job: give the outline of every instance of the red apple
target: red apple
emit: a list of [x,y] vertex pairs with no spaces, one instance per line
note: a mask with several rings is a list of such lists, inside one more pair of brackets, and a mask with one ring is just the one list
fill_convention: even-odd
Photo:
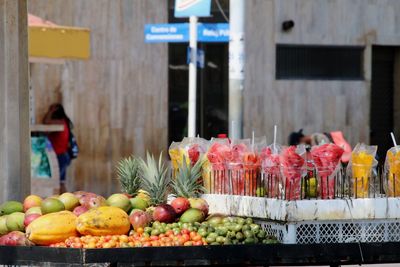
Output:
[[26,197],[23,203],[24,212],[33,207],[40,207],[40,206],[42,202],[42,198],[36,195],[31,195],[27,197]]
[[175,212],[179,215],[185,212],[186,210],[190,208],[190,203],[188,199],[182,197],[178,197],[171,202],[171,206],[174,208]]
[[82,214],[88,211],[89,209],[87,207],[83,206],[79,206],[75,208],[74,208],[73,212],[76,216],[80,216]]
[[24,226],[26,227],[33,221],[41,216],[40,214],[28,214],[30,215],[26,215],[24,221]]
[[171,205],[166,204],[162,204],[154,208],[153,215],[153,219],[156,221],[168,223],[171,223],[175,221],[176,217],[176,213],[174,209]]

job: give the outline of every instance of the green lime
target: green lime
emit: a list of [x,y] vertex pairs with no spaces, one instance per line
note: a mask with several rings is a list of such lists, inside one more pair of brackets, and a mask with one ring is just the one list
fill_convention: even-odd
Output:
[[207,243],[211,243],[215,242],[216,238],[211,236],[207,236],[206,239]]
[[237,223],[242,225],[245,224],[246,220],[244,218],[240,218],[240,216],[237,220]]
[[260,230],[261,229],[260,225],[255,224],[251,224],[250,227],[251,227],[251,231],[255,234],[257,234]]
[[243,240],[245,238],[242,232],[237,232],[236,235],[236,239],[239,240]]
[[242,226],[242,230],[243,232],[248,230],[252,230],[251,229],[250,225],[247,224]]
[[255,239],[251,237],[249,237],[244,240],[244,244],[254,244],[255,243]]
[[263,239],[266,237],[266,232],[264,230],[260,230],[257,235],[258,238]]
[[244,231],[243,233],[246,238],[250,238],[254,237],[254,235],[252,231],[248,230]]
[[220,243],[224,243],[226,238],[221,236],[219,236],[216,238],[216,242]]
[[151,233],[152,229],[151,227],[145,227],[144,230],[145,233]]
[[246,218],[246,224],[250,224],[249,225],[253,223],[253,219],[251,218]]
[[226,236],[228,232],[228,229],[226,227],[222,226],[221,226],[217,228],[216,229],[216,233],[221,236]]
[[153,236],[157,236],[161,233],[160,232],[158,229],[153,229],[151,232],[151,235]]

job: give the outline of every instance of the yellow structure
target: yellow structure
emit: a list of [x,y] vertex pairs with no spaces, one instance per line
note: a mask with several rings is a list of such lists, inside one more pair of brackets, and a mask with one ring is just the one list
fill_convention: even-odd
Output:
[[86,28],[60,26],[32,15],[29,15],[29,54],[31,62],[42,61],[39,59],[81,59],[88,59],[90,56],[90,30]]

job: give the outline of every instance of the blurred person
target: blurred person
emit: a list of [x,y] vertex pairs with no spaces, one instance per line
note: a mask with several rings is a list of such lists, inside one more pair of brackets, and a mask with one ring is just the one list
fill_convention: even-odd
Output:
[[304,144],[310,146],[316,146],[328,143],[333,143],[343,148],[344,149],[344,153],[341,159],[343,163],[347,163],[350,160],[352,149],[348,142],[345,139],[341,131],[335,131],[328,133],[315,133],[308,135],[303,134],[303,129],[296,132],[292,132],[289,136],[288,141],[289,145],[295,145]]
[[57,132],[52,132],[47,135],[57,156],[58,161],[59,165],[60,177],[60,193],[66,192],[66,187],[65,182],[67,169],[71,162],[71,156],[69,152],[71,130],[73,126],[72,122],[66,114],[64,109],[62,105],[58,103],[51,105],[48,110],[43,120],[44,124],[63,125],[64,127],[63,131]]

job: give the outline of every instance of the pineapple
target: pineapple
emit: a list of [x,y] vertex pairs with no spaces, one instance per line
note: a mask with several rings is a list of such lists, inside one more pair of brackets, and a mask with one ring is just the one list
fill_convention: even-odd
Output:
[[138,192],[140,188],[139,165],[139,161],[137,158],[133,157],[129,157],[121,160],[119,162],[116,169],[117,171],[117,176],[119,180],[121,187],[122,191],[132,196],[136,195]]
[[147,154],[146,161],[139,159],[140,165],[140,169],[141,185],[142,189],[146,191],[150,198],[150,204],[155,206],[161,204],[166,203],[167,201],[169,185],[171,180],[170,172],[170,168],[163,163],[162,157],[162,153],[160,154],[158,164],[157,163],[153,155]]
[[172,184],[172,188],[175,195],[180,197],[189,198],[196,198],[201,194],[205,192],[205,188],[201,185],[202,170],[202,166],[205,160],[198,160],[194,166],[187,163],[184,156],[183,160],[179,166],[178,172],[176,174],[176,179],[173,180]]

